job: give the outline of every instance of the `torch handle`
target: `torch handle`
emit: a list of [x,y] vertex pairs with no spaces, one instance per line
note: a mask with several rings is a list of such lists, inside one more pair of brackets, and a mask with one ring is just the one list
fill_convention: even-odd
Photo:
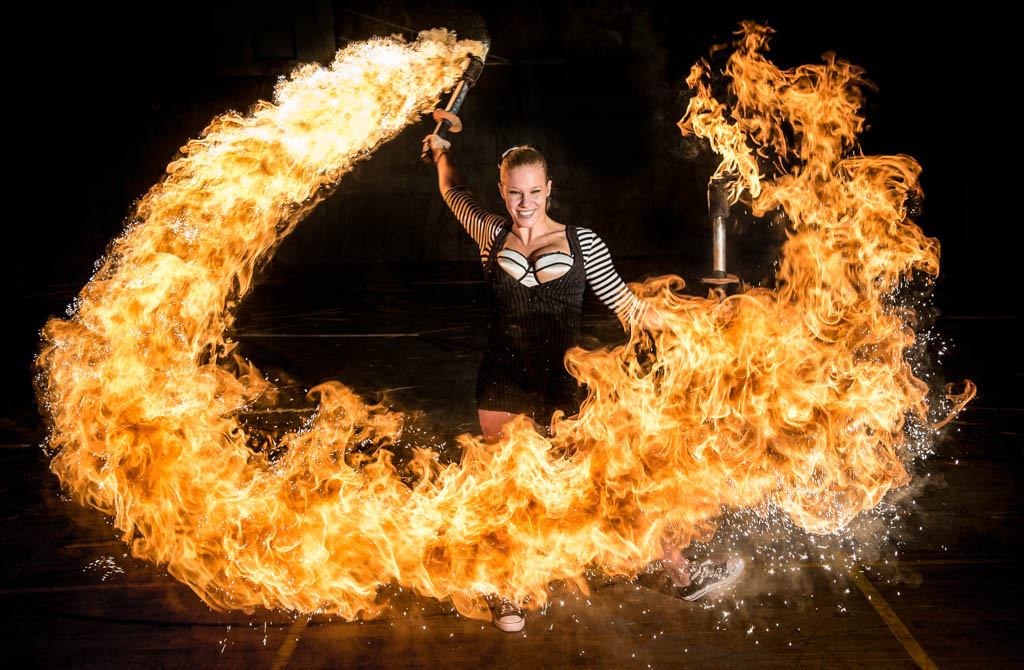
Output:
[[726,221],[724,217],[715,216],[712,222],[713,228],[713,272],[717,275],[722,275],[726,274]]
[[712,222],[713,234],[713,272],[717,275],[726,275],[726,224],[730,209],[724,180],[715,177],[709,182],[708,193],[708,207]]
[[[444,111],[446,111],[456,115],[459,111],[471,86],[467,84],[465,79],[459,81],[459,83],[453,93]],[[442,137],[446,135],[451,126],[451,122],[446,119],[442,119],[436,126],[434,133]]]
[[442,119],[437,125],[432,133],[439,136],[439,137],[446,138],[448,132],[452,125],[450,121],[446,119]]
[[[483,60],[476,56],[470,56],[467,68],[452,93],[444,110],[453,114],[457,114],[461,107],[470,89],[475,84],[483,70],[484,64]],[[443,138],[447,135],[453,124],[447,119],[440,119],[437,124],[433,134]],[[433,160],[429,147],[424,147],[420,159],[427,164],[431,164]]]
[[730,215],[730,207],[726,181],[719,177],[715,177],[710,180],[708,187],[708,208],[712,226],[712,273],[708,276],[703,278],[701,282],[715,286],[723,287],[739,282],[738,277],[728,273],[726,263],[726,225]]

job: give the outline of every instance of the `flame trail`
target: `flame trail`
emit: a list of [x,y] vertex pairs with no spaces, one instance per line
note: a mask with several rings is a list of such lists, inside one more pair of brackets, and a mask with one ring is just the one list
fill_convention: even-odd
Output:
[[[481,593],[497,592],[539,607],[554,579],[577,582],[590,565],[613,574],[633,574],[661,554],[663,537],[683,543],[710,535],[723,509],[777,504],[811,532],[837,530],[909,478],[903,464],[914,458],[904,434],[907,420],[926,421],[927,391],[903,357],[915,336],[887,298],[911,271],[938,273],[938,245],[904,217],[903,203],[920,170],[910,157],[848,157],[859,129],[860,70],[838,60],[781,72],[761,56],[768,32],[750,23],[728,68],[737,102],[730,114],[710,96],[706,71],[698,64],[689,81],[696,93],[681,127],[708,138],[727,159],[720,173],[735,175],[734,200],[746,193],[757,213],[782,205],[793,223],[775,290],[756,289],[721,301],[683,296],[678,277],[653,279],[637,289],[660,311],[666,327],[653,335],[657,358],[641,360],[635,352],[648,336],[636,330],[627,346],[601,351],[571,350],[566,364],[591,390],[578,417],[556,419],[550,440],[519,419],[494,448],[463,435],[463,462],[444,466],[429,450],[419,450],[411,464],[416,481],[404,484],[386,447],[399,437],[404,419],[332,382],[313,389],[320,406],[307,427],[282,437],[280,459],[251,451],[235,414],[271,387],[254,367],[238,359],[225,335],[233,309],[251,287],[256,265],[356,162],[417,118],[460,74],[464,57],[485,48],[436,30],[409,44],[390,38],[349,45],[329,67],[304,66],[277,87],[274,103],[260,103],[249,115],[221,115],[169,165],[166,177],[140,201],[125,230],[66,318],[49,321],[37,365],[41,407],[51,420],[52,469],[77,499],[110,515],[135,556],[162,564],[214,608],[276,607],[355,618],[380,612],[379,588],[392,582],[453,603],[465,614],[485,616]],[[773,180],[761,175],[749,146],[790,159],[793,167]],[[367,439],[381,447],[370,456],[350,449]]]

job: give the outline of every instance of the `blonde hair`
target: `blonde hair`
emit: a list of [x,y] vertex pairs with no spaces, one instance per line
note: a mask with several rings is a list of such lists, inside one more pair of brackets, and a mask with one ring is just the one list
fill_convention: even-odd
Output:
[[548,169],[546,160],[542,153],[534,147],[530,145],[518,145],[506,150],[501,156],[499,164],[499,175],[505,170],[510,170],[517,167],[528,165],[539,165],[544,171],[546,178],[548,175]]

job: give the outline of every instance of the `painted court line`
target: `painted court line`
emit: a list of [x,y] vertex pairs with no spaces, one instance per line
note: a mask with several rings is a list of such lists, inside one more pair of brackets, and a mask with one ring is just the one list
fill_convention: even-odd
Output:
[[96,548],[108,546],[115,546],[128,547],[122,540],[116,539],[99,539],[101,540],[82,541],[63,545],[63,548],[68,549],[75,549]]
[[459,330],[459,327],[446,327],[413,332],[383,333],[325,333],[321,332],[303,333],[276,332],[258,331],[236,332],[232,334],[237,337],[254,338],[310,338],[333,339],[368,338],[399,338],[416,337]]
[[0,588],[0,596],[33,594],[73,592],[101,590],[153,589],[174,586],[176,582],[117,583],[109,582],[93,584],[60,586],[21,587],[17,588]]
[[849,573],[854,583],[883,620],[917,666],[923,670],[937,670],[937,667],[900,619],[869,580],[858,566]]
[[300,617],[295,620],[287,630],[285,639],[281,646],[277,652],[270,670],[282,670],[287,667],[302,634],[310,621],[311,617]]
[[[870,567],[887,567],[891,568],[902,567],[944,566],[973,565],[991,565],[1019,563],[1024,559],[1016,558],[965,558],[961,559],[928,559],[898,560],[887,562],[863,562],[858,565]],[[834,563],[824,563],[812,561],[807,561],[794,564],[798,568],[831,568],[839,567]]]
[[416,332],[414,333],[235,333],[237,337],[254,338],[303,338],[336,339],[377,338],[394,338],[419,337],[421,333]]

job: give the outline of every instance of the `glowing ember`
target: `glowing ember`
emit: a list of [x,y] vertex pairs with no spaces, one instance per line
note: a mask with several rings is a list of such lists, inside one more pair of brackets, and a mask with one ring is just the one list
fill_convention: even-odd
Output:
[[[903,205],[920,169],[910,157],[848,157],[861,124],[858,69],[837,60],[781,72],[761,56],[767,31],[750,24],[728,66],[736,101],[730,115],[710,96],[704,69],[696,66],[689,81],[696,93],[681,127],[709,139],[728,159],[718,173],[731,179],[733,200],[747,194],[756,214],[782,205],[793,224],[774,291],[759,289],[721,301],[683,296],[679,278],[653,279],[637,289],[662,312],[666,329],[655,334],[656,360],[634,354],[648,336],[637,330],[624,348],[567,354],[568,366],[591,390],[578,418],[556,420],[550,441],[520,420],[495,447],[464,435],[462,463],[443,466],[425,449],[413,459],[414,485],[403,483],[385,448],[368,457],[350,448],[367,440],[385,447],[400,436],[403,416],[369,405],[337,382],[316,387],[319,409],[307,427],[280,440],[283,455],[274,461],[247,448],[247,435],[234,416],[271,387],[255,368],[231,355],[234,344],[223,337],[233,308],[252,286],[254,268],[352,165],[412,121],[460,76],[465,56],[485,48],[438,31],[407,45],[393,39],[350,45],[327,67],[303,66],[248,116],[222,115],[168,167],[168,175],[141,200],[127,228],[66,319],[49,321],[37,363],[41,405],[51,419],[52,470],[78,499],[111,515],[134,555],[160,563],[213,607],[277,607],[355,617],[380,610],[379,588],[390,583],[453,602],[463,614],[484,615],[483,593],[497,592],[541,607],[553,580],[582,581],[585,568],[630,576],[661,554],[663,537],[684,543],[713,533],[715,519],[727,508],[776,506],[809,531],[837,530],[909,478],[903,465],[913,458],[904,428],[926,422],[927,390],[903,357],[915,336],[888,298],[912,271],[938,273],[938,245],[904,217]],[[776,179],[760,175],[754,155],[768,148],[788,168]]]

